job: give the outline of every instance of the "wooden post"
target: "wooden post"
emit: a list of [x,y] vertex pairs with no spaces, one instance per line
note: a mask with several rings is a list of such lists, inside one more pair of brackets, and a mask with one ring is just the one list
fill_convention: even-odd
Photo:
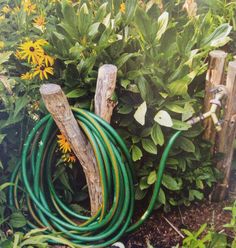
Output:
[[51,114],[58,127],[60,131],[65,137],[69,143],[74,153],[79,160],[83,168],[86,178],[89,193],[90,197],[91,213],[94,214],[99,207],[101,202],[100,196],[101,194],[100,179],[94,154],[92,148],[90,144],[79,127],[77,122],[72,112],[66,97],[60,86],[55,84],[45,84],[40,87],[40,92],[46,107]]
[[[45,84],[40,87],[40,91],[46,107],[51,114],[60,131],[65,137],[69,143],[73,151],[80,162],[83,168],[87,182],[90,199],[91,213],[93,215],[98,211],[102,202],[101,185],[98,167],[92,147],[83,133],[74,117],[66,97],[59,85],[53,84]],[[113,107],[114,109],[115,103],[110,99],[115,89],[117,68],[112,65],[104,65],[99,69],[98,82],[95,100],[95,109],[97,109],[97,114],[109,122],[111,118]]]
[[228,72],[227,76],[226,85],[229,93],[226,101],[224,118],[224,122],[222,127],[222,131],[218,135],[216,147],[216,152],[223,153],[224,157],[219,163],[218,161],[217,167],[221,172],[223,176],[223,180],[217,184],[212,194],[212,199],[216,201],[222,201],[226,196],[229,185],[229,178],[231,170],[232,161],[234,149],[233,143],[235,138],[236,132],[236,100],[235,102],[236,96],[236,61],[231,61],[233,62],[229,62],[228,68]]
[[116,83],[117,67],[113,65],[109,64],[106,64],[99,68],[99,69],[96,88],[95,99],[95,113],[105,120],[109,123],[112,115],[113,110],[117,103],[111,99],[113,95],[115,89]]
[[[223,51],[219,50],[215,50],[209,53],[209,61],[208,68],[206,76],[205,97],[204,102],[204,112],[210,111],[209,110],[211,106],[210,101],[212,98],[212,94],[211,90],[220,84],[223,84],[224,76],[224,72],[225,60],[227,55],[228,54]],[[216,135],[216,131],[213,123],[211,118],[207,118],[209,119],[204,120],[204,128],[205,130],[203,136],[204,139],[209,141],[213,144],[215,141]],[[213,148],[212,151],[213,153]]]

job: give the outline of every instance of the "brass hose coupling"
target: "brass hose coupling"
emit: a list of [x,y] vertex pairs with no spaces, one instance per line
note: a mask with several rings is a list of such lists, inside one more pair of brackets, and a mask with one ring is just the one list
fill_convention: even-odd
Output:
[[222,101],[227,97],[228,93],[226,86],[222,85],[220,85],[210,90],[210,92],[214,93],[214,98],[210,100],[211,107],[209,111],[208,112],[199,114],[199,116],[191,118],[191,119],[187,121],[188,124],[193,125],[207,118],[211,117],[212,120],[214,124],[215,128],[217,132],[221,131],[222,127],[221,126],[223,122],[223,120],[219,120],[216,114],[217,110],[218,109],[222,107]]

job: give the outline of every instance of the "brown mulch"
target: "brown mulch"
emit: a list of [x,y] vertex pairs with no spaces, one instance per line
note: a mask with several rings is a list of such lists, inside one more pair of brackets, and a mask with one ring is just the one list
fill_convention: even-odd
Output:
[[217,203],[213,203],[206,201],[202,202],[195,203],[188,207],[183,206],[175,209],[168,213],[164,213],[161,211],[155,211],[149,219],[143,225],[139,230],[125,238],[123,241],[126,248],[143,248],[147,247],[147,242],[149,242],[153,247],[158,248],[170,248],[182,243],[182,238],[167,221],[167,220],[176,228],[182,233],[181,229],[187,229],[191,231],[197,231],[202,224],[207,223],[209,229],[213,229],[218,232],[222,232],[227,234],[232,235],[229,230],[224,228],[223,225],[229,222],[231,218],[230,212],[222,209],[233,204],[228,201]]

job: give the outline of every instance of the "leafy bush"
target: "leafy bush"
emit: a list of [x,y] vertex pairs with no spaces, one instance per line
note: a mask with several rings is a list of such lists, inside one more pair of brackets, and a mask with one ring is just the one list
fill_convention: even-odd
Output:
[[[210,12],[189,15],[182,9],[183,1],[170,1],[164,2],[128,0],[124,3],[120,0],[68,1],[14,1],[1,0],[0,5],[0,22],[1,26],[0,41],[0,72],[1,76],[0,91],[0,114],[1,118],[0,133],[0,144],[2,167],[2,175],[4,182],[19,158],[25,137],[32,126],[46,111],[41,102],[38,89],[42,83],[54,82],[61,85],[73,105],[93,110],[93,98],[99,66],[105,63],[115,64],[119,69],[115,99],[118,99],[118,105],[115,111],[112,124],[125,140],[131,152],[140,182],[136,188],[136,198],[141,199],[145,197],[150,187],[157,179],[156,171],[164,147],[170,136],[177,130],[188,130],[179,139],[171,153],[164,176],[159,199],[167,208],[171,205],[188,204],[195,199],[199,200],[203,198],[204,189],[212,186],[216,179],[216,170],[212,167],[209,149],[210,145],[199,137],[202,131],[201,125],[191,128],[184,122],[201,109],[204,85],[202,78],[207,66],[206,60],[209,51],[225,44],[229,41],[228,35],[231,29],[224,19],[217,20]],[[55,175],[65,175],[59,179],[65,187],[68,203],[72,202],[72,193],[68,185],[69,175],[62,172],[68,172],[67,159],[59,162],[65,164],[62,169],[59,165]]]

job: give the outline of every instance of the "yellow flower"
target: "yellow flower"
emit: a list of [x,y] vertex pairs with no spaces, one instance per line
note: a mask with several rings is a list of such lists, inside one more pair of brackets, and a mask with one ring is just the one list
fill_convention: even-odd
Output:
[[0,15],[0,21],[5,19],[5,15]]
[[52,66],[54,63],[54,58],[46,54],[44,54],[44,56],[40,59],[39,64],[45,64],[46,66],[47,67]]
[[34,76],[39,75],[40,79],[42,80],[45,79],[43,78],[48,79],[48,74],[49,74],[53,75],[54,73],[53,72],[53,68],[51,67],[47,67],[46,65],[42,64],[40,65],[38,65],[34,70],[33,76],[34,74]]
[[31,1],[29,0],[24,0],[23,3],[23,7],[25,12],[29,15],[32,13],[35,13],[36,11],[36,4],[31,3]]
[[126,6],[125,3],[121,3],[120,6],[120,12],[124,14],[126,10]]
[[75,155],[74,155],[71,153],[66,153],[68,154],[63,154],[62,156],[62,160],[65,162],[71,163],[69,162],[74,163],[76,162],[76,158]]
[[26,80],[30,80],[34,77],[32,73],[26,72],[26,73],[21,75],[21,79]]
[[37,28],[43,32],[45,29],[45,23],[46,25],[45,17],[42,15],[39,16],[34,19],[34,21],[33,25]]
[[15,54],[14,54],[17,59],[20,60],[21,60],[21,55],[19,50],[16,50]]
[[20,11],[20,7],[18,5],[16,8],[15,6],[12,10],[12,13],[15,14],[19,13]]
[[38,64],[38,63],[40,59],[44,54],[44,51],[41,46],[36,43],[38,42],[28,41],[19,46],[19,48],[22,50],[18,52],[20,53],[21,59],[25,59],[28,58],[28,63],[32,62],[34,64]]
[[39,46],[44,46],[48,44],[48,42],[47,41],[43,39],[40,39],[36,41],[35,40],[35,44]]
[[4,48],[5,45],[3,41],[0,41],[0,49]]
[[70,145],[63,134],[59,134],[61,135],[57,135],[58,139],[58,142],[57,140],[59,147],[59,149],[64,153],[71,152],[71,148]]
[[2,9],[1,11],[6,14],[8,14],[11,10],[12,9],[8,6],[10,5],[5,5]]

